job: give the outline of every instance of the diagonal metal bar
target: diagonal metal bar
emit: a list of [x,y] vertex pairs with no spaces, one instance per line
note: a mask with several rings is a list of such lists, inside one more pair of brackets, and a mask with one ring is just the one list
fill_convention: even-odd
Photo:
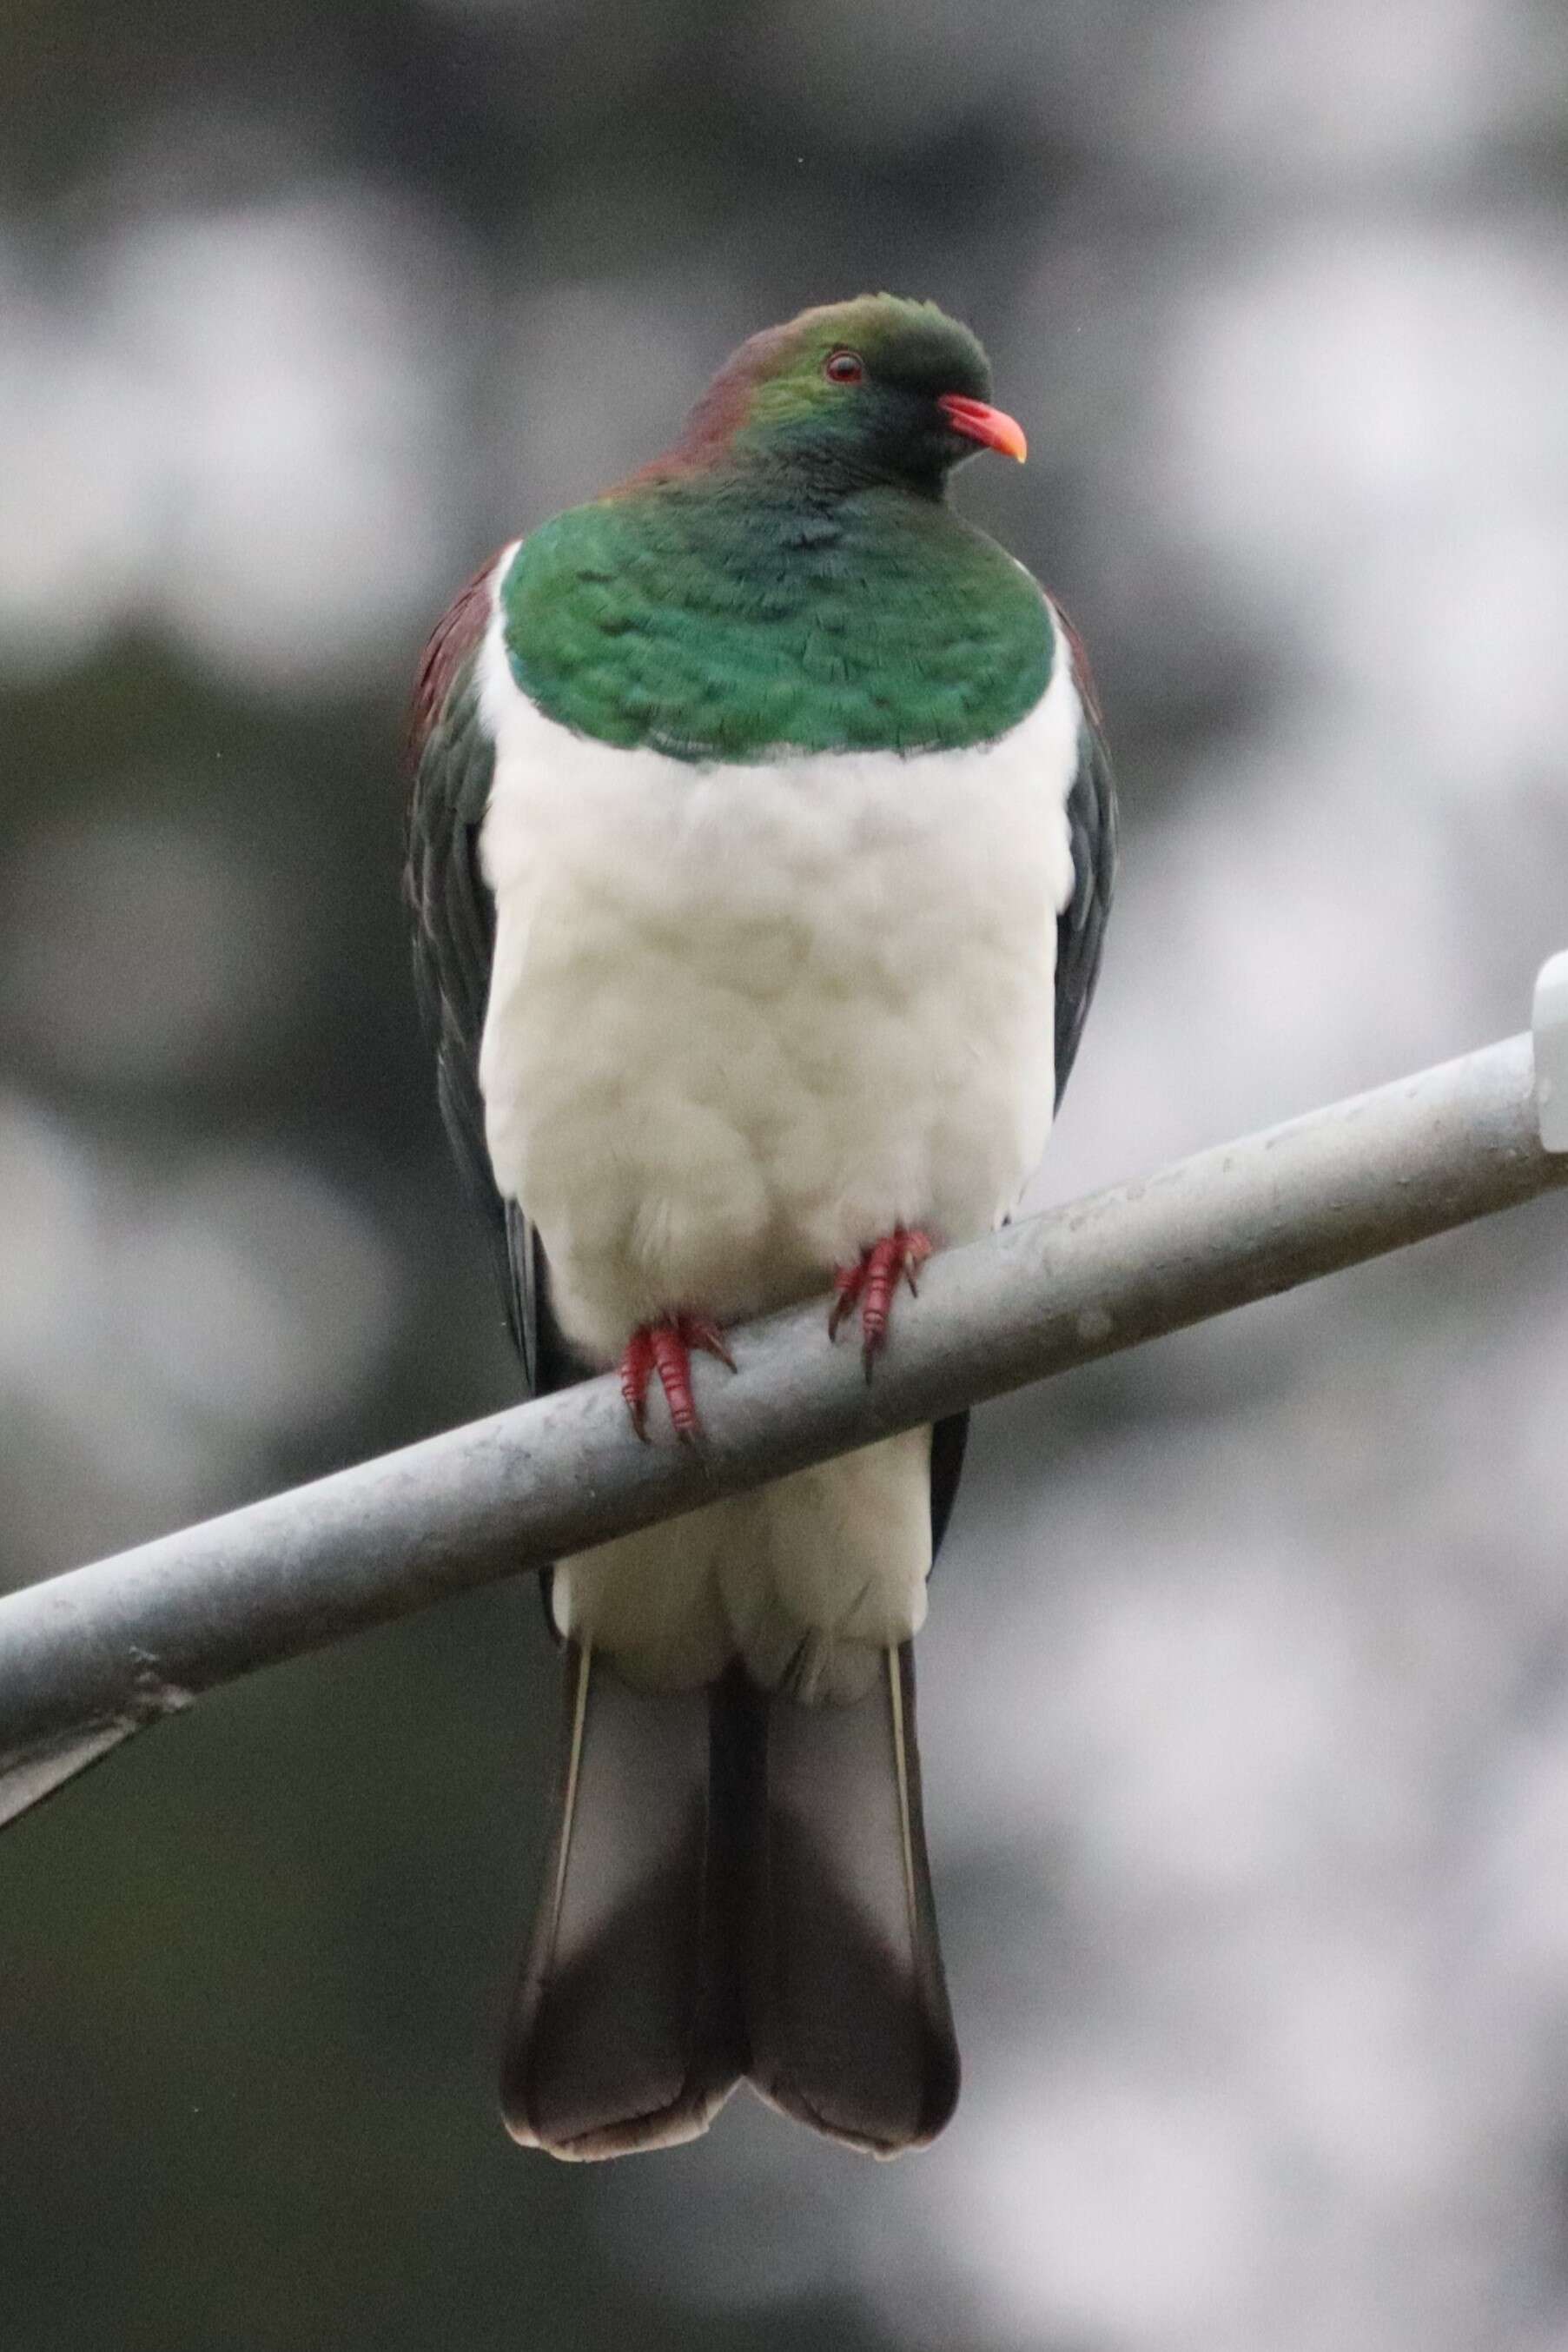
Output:
[[[825,1300],[790,1310],[731,1334],[738,1373],[702,1362],[703,1449],[637,1444],[610,1376],[469,1425],[0,1599],[0,1821],[16,1813],[129,1736],[220,1682],[559,1556],[1568,1185],[1568,1156],[1544,1148],[1532,1037],[1526,1034],[1014,1225],[930,1262],[868,1389],[853,1346],[828,1346]],[[1538,992],[1542,1095],[1551,1095],[1554,1038],[1540,1005],[1568,1005],[1568,960],[1556,959]]]

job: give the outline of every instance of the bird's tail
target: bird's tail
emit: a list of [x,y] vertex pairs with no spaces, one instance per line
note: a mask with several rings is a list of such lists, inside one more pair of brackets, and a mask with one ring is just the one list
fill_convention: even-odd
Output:
[[503,2063],[502,2110],[513,2137],[564,2158],[601,2158],[677,2143],[699,2135],[745,2072],[746,2052],[737,1954],[742,1934],[737,1845],[739,1807],[730,1751],[718,1737],[708,1689],[655,1696],[633,1690],[589,1649],[569,1643],[556,1822],[535,1931],[508,2027]]
[[634,1691],[591,1651],[570,1643],[558,1813],[538,1916],[507,2038],[501,2092],[512,2137],[563,2158],[602,2158],[674,2144],[701,2134],[742,2075],[771,2104],[837,2140],[885,2157],[928,2143],[949,2118],[958,2092],[958,2061],[937,1939],[923,1830],[910,1643],[881,1653],[881,1669],[859,1700],[812,1705],[752,1686],[737,1667],[707,1689],[655,1695]]
[[747,1774],[747,1947],[746,2000],[749,2080],[768,2102],[837,2140],[885,2158],[929,2143],[951,2116],[958,2094],[959,2064],[937,1936],[922,1818],[911,1643],[882,1653],[882,1669],[864,1696],[850,1704],[806,1705],[784,1694],[745,1693],[760,1720]]

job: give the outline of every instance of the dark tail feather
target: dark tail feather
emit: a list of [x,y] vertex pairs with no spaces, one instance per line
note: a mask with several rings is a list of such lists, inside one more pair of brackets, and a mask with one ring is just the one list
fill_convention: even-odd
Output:
[[911,1644],[890,1651],[869,1695],[852,1705],[804,1706],[782,1695],[755,1700],[767,1727],[754,1748],[748,1841],[752,1872],[747,1977],[750,2081],[768,2102],[836,2139],[884,2157],[929,2143],[947,2122],[958,2096],[959,2064],[937,1937],[922,1820]]
[[701,2134],[746,2069],[737,1955],[742,1925],[737,1912],[736,1807],[727,1748],[710,1734],[710,1707],[722,1705],[721,1690],[653,1696],[632,1691],[604,1664],[572,1644],[567,1647],[565,1725],[556,1823],[531,1949],[519,1984],[503,2056],[502,2109],[513,2137],[565,2158],[601,2158],[681,2142]]

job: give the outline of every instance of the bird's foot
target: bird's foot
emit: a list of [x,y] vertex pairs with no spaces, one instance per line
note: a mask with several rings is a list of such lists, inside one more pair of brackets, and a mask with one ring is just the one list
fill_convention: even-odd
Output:
[[737,1368],[717,1324],[710,1318],[681,1311],[638,1327],[627,1343],[620,1361],[620,1384],[637,1437],[647,1443],[647,1396],[655,1370],[667,1402],[675,1436],[685,1443],[695,1442],[701,1431],[692,1382],[691,1350],[695,1349],[715,1356],[733,1371]]
[[935,1243],[924,1229],[899,1227],[862,1252],[857,1264],[836,1269],[829,1332],[835,1339],[842,1324],[858,1307],[862,1330],[862,1353],[868,1381],[876,1357],[886,1342],[893,1302],[902,1276],[913,1295],[917,1292],[917,1270],[934,1254]]

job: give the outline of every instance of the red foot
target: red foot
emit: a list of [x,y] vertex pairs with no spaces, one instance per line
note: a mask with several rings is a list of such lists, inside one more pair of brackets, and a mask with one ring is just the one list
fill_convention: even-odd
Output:
[[901,1274],[913,1294],[917,1293],[917,1269],[934,1254],[935,1243],[923,1229],[899,1227],[863,1251],[857,1265],[837,1268],[829,1329],[831,1339],[858,1304],[861,1318],[863,1363],[869,1380],[875,1357],[886,1343],[892,1306]]
[[717,1325],[710,1318],[684,1311],[636,1328],[620,1359],[621,1387],[637,1437],[647,1443],[646,1403],[653,1373],[656,1370],[666,1400],[674,1433],[684,1442],[694,1442],[700,1433],[700,1423],[693,1391],[690,1351],[694,1349],[714,1355],[733,1371],[737,1368]]

